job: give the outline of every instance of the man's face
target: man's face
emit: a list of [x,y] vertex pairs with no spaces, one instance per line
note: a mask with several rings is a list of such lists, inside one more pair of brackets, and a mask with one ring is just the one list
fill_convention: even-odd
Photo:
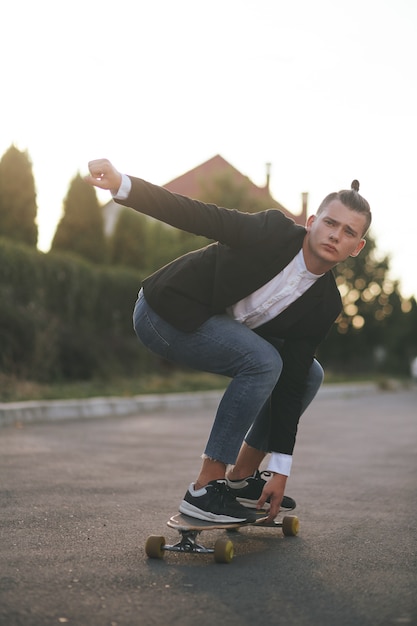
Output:
[[314,273],[323,273],[348,257],[357,255],[366,243],[362,237],[366,223],[365,216],[348,208],[338,200],[332,200],[317,216],[311,216],[307,222],[307,235],[304,242],[303,250],[307,268]]

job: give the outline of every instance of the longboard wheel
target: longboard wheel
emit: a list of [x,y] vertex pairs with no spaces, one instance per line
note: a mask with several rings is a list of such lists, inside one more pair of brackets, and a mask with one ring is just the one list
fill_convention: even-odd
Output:
[[297,516],[292,515],[290,516],[285,516],[282,521],[282,531],[285,536],[297,536],[299,529],[299,520]]
[[216,563],[229,563],[232,561],[234,554],[234,547],[232,541],[226,538],[220,538],[216,540],[214,547],[214,558]]
[[145,549],[146,555],[150,558],[158,559],[162,559],[164,554],[164,550],[163,549],[165,545],[165,537],[161,536],[152,536],[154,535],[148,537],[146,542]]

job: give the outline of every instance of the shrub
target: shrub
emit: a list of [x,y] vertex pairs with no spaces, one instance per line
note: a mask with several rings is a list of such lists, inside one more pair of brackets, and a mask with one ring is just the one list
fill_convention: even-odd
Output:
[[0,240],[0,369],[2,373],[45,382],[60,380],[82,380],[99,376],[108,377],[112,375],[137,374],[149,369],[150,359],[135,337],[132,325],[132,312],[140,282],[139,276],[133,270],[91,265],[87,262],[69,255],[56,253],[45,254],[6,240]]

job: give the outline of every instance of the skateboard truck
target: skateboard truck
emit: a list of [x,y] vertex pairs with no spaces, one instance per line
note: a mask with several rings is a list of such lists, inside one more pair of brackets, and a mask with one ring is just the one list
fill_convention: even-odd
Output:
[[165,543],[165,537],[153,536],[148,537],[145,548],[146,553],[149,558],[163,558],[164,551],[200,554],[213,554],[216,563],[230,563],[234,555],[234,547],[232,541],[222,537],[217,539],[213,548],[209,548],[198,543],[196,540],[201,531],[183,529],[178,531],[181,536],[180,541],[175,544],[170,545]]
[[196,540],[201,531],[185,530],[180,530],[181,539],[178,543],[171,545],[164,545],[164,551],[181,552],[192,553],[207,554],[211,554],[215,552],[215,550],[211,548],[208,548],[200,544]]

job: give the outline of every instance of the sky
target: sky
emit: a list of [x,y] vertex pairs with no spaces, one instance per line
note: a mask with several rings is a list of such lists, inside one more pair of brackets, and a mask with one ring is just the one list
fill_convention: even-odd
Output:
[[[54,0],[14,0],[3,7],[0,25],[0,53],[2,61],[2,85],[0,103],[0,158],[11,144],[28,153],[33,166],[38,206],[39,248],[48,251],[71,180],[77,173],[86,174],[89,160],[106,157],[120,170],[162,185],[219,153],[257,185],[265,184],[265,163],[271,163],[271,195],[293,213],[300,213],[302,192],[309,193],[309,214],[313,214],[327,193],[350,187],[353,178],[360,180],[362,195],[370,202],[373,214],[372,232],[380,256],[390,255],[391,278],[400,281],[401,294],[417,296],[416,247],[417,217],[416,170],[417,128],[417,2],[413,0],[131,0],[74,0],[67,4]],[[105,203],[110,197],[100,191],[99,200]]]

